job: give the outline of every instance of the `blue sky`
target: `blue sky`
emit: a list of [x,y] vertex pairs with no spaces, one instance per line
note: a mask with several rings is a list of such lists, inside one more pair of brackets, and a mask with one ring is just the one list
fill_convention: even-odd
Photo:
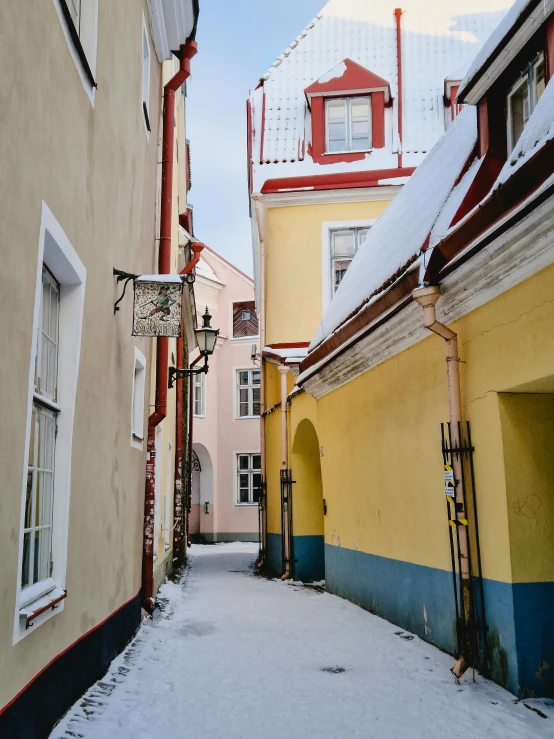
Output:
[[246,100],[250,90],[273,62],[325,4],[325,0],[200,0],[200,16],[197,37],[199,52],[192,62],[192,76],[188,84],[187,135],[191,142],[192,168],[192,189],[189,198],[194,207],[195,235],[247,273],[252,274],[250,231],[248,214],[246,140]]

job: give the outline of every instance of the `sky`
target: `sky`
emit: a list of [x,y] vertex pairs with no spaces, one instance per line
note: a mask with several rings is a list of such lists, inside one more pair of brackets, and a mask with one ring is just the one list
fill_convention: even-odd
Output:
[[187,84],[187,136],[191,141],[192,185],[189,201],[193,206],[195,236],[247,273],[252,274],[250,226],[248,211],[246,136],[246,101],[250,91],[273,62],[313,18],[325,4],[325,0],[200,0],[200,13],[197,37],[199,53],[192,61],[192,76]]

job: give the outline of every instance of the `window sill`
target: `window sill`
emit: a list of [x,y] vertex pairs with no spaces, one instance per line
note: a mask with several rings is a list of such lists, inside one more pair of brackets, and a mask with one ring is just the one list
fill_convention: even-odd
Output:
[[193,418],[204,419],[205,419],[205,415],[203,414],[201,415],[193,414]]
[[[31,627],[39,625],[49,618],[59,607],[62,602],[67,598],[67,591],[61,588],[50,578],[42,583],[38,583],[22,591],[19,613],[19,618],[20,628],[27,632]],[[42,615],[42,618],[39,623],[35,623]]]
[[368,154],[373,152],[373,147],[368,149],[356,150],[343,150],[334,152],[328,151],[324,151],[323,156],[347,155]]
[[238,343],[243,341],[246,342],[250,342],[253,340],[259,340],[260,337],[258,333],[257,335],[251,335],[239,337],[232,337],[228,340],[232,343]]
[[259,415],[255,415],[253,416],[247,416],[235,417],[235,420],[241,421],[246,420],[258,420],[262,417]]
[[245,507],[249,508],[258,507],[259,504],[257,502],[254,502],[250,503],[235,503],[235,507]]

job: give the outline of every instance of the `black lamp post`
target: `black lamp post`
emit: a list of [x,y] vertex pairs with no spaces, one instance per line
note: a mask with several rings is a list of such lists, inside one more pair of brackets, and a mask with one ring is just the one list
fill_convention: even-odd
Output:
[[173,388],[174,379],[183,379],[189,376],[208,372],[208,356],[212,355],[214,351],[219,333],[219,329],[215,329],[210,326],[211,317],[207,307],[203,316],[203,324],[201,328],[195,330],[198,346],[200,350],[200,356],[204,358],[204,363],[201,367],[181,368],[169,367],[169,389]]

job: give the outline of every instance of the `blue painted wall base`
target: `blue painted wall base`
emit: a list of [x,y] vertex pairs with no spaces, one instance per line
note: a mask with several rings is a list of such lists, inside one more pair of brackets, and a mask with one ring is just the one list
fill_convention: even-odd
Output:
[[[327,591],[345,598],[407,630],[447,652],[455,654],[456,646],[455,614],[452,577],[450,572],[325,544],[325,577]],[[513,584],[484,579],[484,588],[492,678],[518,696],[554,697],[554,582]]]
[[272,574],[279,576],[283,574],[282,542],[282,534],[275,534],[267,533],[267,570]]
[[293,536],[293,557],[294,561],[293,572],[294,579],[304,582],[317,582],[325,579],[325,562],[324,539],[323,535],[319,536]]

